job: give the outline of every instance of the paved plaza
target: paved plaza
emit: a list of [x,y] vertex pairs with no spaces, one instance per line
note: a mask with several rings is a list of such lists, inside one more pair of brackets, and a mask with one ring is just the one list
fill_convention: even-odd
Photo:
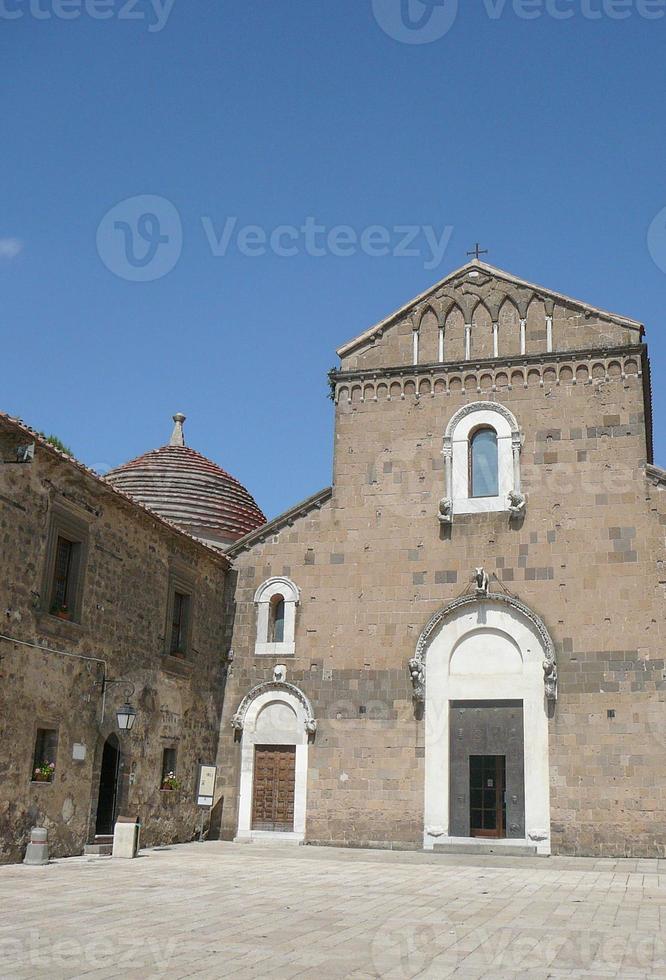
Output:
[[214,842],[146,850],[137,861],[78,858],[57,861],[44,868],[0,867],[0,977],[150,978],[360,978],[527,977],[666,977],[666,861],[476,857]]

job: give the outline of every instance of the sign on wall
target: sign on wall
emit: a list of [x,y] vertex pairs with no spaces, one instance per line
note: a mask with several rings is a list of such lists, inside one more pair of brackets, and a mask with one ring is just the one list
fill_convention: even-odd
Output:
[[204,807],[213,807],[216,778],[216,766],[212,765],[200,765],[197,796],[197,805]]

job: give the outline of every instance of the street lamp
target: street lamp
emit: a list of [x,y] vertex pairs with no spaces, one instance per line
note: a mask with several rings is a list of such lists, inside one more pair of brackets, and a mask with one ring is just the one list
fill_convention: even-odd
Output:
[[137,711],[129,700],[135,691],[135,685],[123,680],[108,680],[105,678],[103,682],[103,702],[102,717],[104,714],[104,707],[106,691],[107,687],[123,683],[126,687],[125,694],[125,702],[123,706],[116,711],[117,726],[120,731],[128,732],[132,730],[137,716]]
[[117,710],[116,714],[118,727],[120,731],[131,731],[134,725],[137,713],[131,703],[126,702],[123,707]]

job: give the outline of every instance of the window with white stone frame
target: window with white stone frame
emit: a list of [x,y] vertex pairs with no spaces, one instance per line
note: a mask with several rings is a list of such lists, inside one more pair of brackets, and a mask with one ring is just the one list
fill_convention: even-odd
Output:
[[463,407],[451,419],[446,429],[443,452],[445,460],[445,497],[440,506],[440,520],[447,524],[458,514],[501,512],[505,511],[515,515],[521,514],[525,506],[525,499],[521,491],[520,458],[522,439],[518,424],[512,413],[502,405],[492,402],[475,402]]
[[254,599],[257,609],[257,631],[255,647],[255,656],[263,655],[277,657],[293,656],[295,652],[295,638],[296,610],[300,597],[299,589],[290,579],[282,576],[268,579],[257,589]]

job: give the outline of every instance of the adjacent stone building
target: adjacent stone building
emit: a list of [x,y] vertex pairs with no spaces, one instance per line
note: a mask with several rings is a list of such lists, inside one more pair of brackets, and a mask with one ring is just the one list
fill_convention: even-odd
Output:
[[[215,763],[229,644],[223,601],[229,562],[222,552],[182,529],[194,530],[212,539],[211,527],[231,540],[265,519],[250,496],[233,479],[192,450],[184,449],[181,416],[177,417],[171,445],[155,452],[142,476],[142,489],[159,501],[172,486],[169,461],[176,456],[179,477],[188,484],[188,499],[171,518],[181,520],[179,527],[58,450],[19,421],[0,414],[0,533],[2,564],[0,590],[0,862],[22,859],[32,825],[48,827],[52,854],[62,856],[106,846],[116,815],[139,817],[145,844],[190,840],[198,832],[201,814],[195,798],[199,765]],[[131,731],[119,730],[117,714],[127,702],[136,715]],[[222,503],[230,494],[233,498],[226,523]],[[132,471],[137,477],[143,467],[135,462]],[[156,456],[163,464],[153,471]]]
[[270,834],[312,843],[435,849],[484,842],[547,853],[664,855],[666,823],[663,758],[666,741],[666,674],[664,660],[664,541],[666,473],[652,465],[650,378],[642,325],[473,261],[338,351],[342,367],[331,376],[335,404],[334,485],[232,544],[234,632],[219,751],[224,836],[248,841]]

